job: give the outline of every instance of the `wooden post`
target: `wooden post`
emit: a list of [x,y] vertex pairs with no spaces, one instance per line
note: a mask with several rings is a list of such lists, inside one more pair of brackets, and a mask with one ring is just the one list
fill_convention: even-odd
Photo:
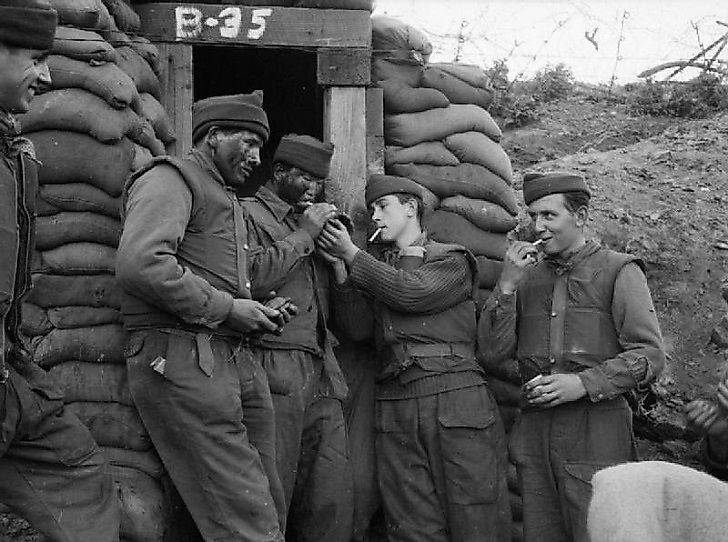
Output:
[[335,150],[332,159],[330,176],[325,191],[326,199],[350,215],[354,223],[356,232],[355,241],[360,246],[364,246],[365,232],[369,222],[364,203],[364,192],[367,174],[366,157],[366,87],[330,87],[325,90],[324,99],[324,139],[334,144]]
[[170,155],[181,157],[186,156],[192,145],[192,105],[194,100],[193,91],[193,45],[181,43],[157,43],[161,60],[161,70],[160,79],[163,86],[162,103],[169,116],[176,135],[176,141],[169,145],[167,150]]
[[367,145],[366,149],[367,159],[367,174],[381,174],[385,173],[385,146],[383,120],[384,116],[383,95],[383,90],[380,88],[366,88],[366,107]]

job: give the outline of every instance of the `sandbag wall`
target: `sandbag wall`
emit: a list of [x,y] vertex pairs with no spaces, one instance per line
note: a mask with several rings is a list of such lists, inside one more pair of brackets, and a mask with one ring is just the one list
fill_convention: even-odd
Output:
[[123,349],[125,336],[120,317],[120,291],[114,277],[114,258],[120,235],[120,197],[124,181],[132,170],[165,151],[165,144],[174,140],[168,119],[160,103],[159,64],[158,52],[147,40],[130,34],[139,28],[139,16],[120,0],[52,0],[61,20],[48,61],[53,87],[34,98],[29,112],[18,117],[24,133],[34,144],[39,162],[39,194],[32,290],[23,309],[23,333],[27,335],[37,361],[48,370],[65,393],[66,407],[85,423],[109,460],[122,504],[122,539],[131,542],[158,542],[162,540],[162,466],[132,402],[128,388]]
[[[420,31],[394,19],[383,17],[372,17],[373,37],[372,82],[382,88],[384,100],[385,169],[387,173],[412,178],[424,187],[425,225],[430,237],[437,241],[464,245],[475,254],[479,269],[479,305],[487,299],[499,276],[504,255],[509,242],[505,234],[517,226],[518,204],[512,186],[512,170],[509,158],[499,143],[502,132],[487,111],[494,97],[484,71],[476,66],[428,62],[432,47]],[[519,414],[520,391],[517,373],[512,366],[498,375],[489,374],[488,378],[501,410],[508,431]],[[508,476],[514,522],[514,540],[522,539],[522,505],[514,468],[511,464]]]

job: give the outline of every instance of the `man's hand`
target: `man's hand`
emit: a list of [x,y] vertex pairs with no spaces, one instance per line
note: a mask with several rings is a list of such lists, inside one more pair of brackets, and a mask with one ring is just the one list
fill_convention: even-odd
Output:
[[298,224],[300,228],[308,232],[314,240],[317,238],[325,224],[339,212],[334,205],[327,203],[316,203],[309,206],[304,212],[300,218]]
[[527,269],[538,261],[538,249],[531,243],[520,241],[514,241],[508,249],[505,255],[503,268],[499,279],[498,284],[502,292],[508,294],[515,292],[518,286],[525,276]]
[[351,239],[347,229],[339,220],[330,220],[323,229],[317,241],[317,245],[323,250],[335,257],[343,259],[347,264],[351,264],[355,256],[359,250]]
[[275,296],[264,303],[266,307],[279,311],[280,314],[277,320],[279,325],[278,331],[298,313],[298,307],[292,303],[291,299],[287,297]]
[[684,408],[687,423],[690,428],[704,436],[708,435],[728,441],[728,421],[722,417],[719,408],[715,403],[702,399],[692,401]]
[[280,318],[282,318],[281,311],[270,308],[256,301],[248,299],[234,299],[232,307],[225,322],[226,325],[237,331],[245,333],[256,332],[275,332],[279,327]]
[[526,384],[524,388],[525,395],[529,405],[545,408],[554,407],[569,402],[577,400],[585,396],[587,392],[579,376],[575,374],[555,374],[553,375],[544,375],[537,380]]

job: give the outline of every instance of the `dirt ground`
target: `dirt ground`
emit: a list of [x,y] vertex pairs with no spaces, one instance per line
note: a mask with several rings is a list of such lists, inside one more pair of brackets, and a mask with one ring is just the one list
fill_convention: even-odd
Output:
[[636,426],[643,457],[671,460],[695,465],[697,448],[696,436],[685,432],[681,409],[689,399],[713,396],[717,380],[727,367],[728,352],[710,344],[711,331],[728,309],[720,294],[721,278],[728,275],[728,131],[728,115],[695,121],[629,115],[625,105],[592,100],[579,93],[569,100],[545,105],[538,122],[505,133],[503,143],[513,162],[517,180],[524,171],[571,170],[584,174],[593,190],[591,225],[593,236],[613,248],[638,255],[647,264],[648,278],[670,358],[665,372],[650,392],[642,396]]

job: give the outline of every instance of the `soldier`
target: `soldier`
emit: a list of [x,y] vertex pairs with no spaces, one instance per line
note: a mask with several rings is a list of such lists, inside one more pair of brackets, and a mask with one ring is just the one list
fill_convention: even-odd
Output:
[[0,255],[0,414],[0,499],[52,540],[60,542],[119,542],[119,507],[110,473],[101,453],[87,428],[74,416],[65,410],[61,395],[45,372],[35,364],[24,347],[19,331],[22,298],[31,286],[30,257],[33,251],[34,216],[37,181],[36,163],[31,142],[19,136],[19,128],[11,114],[26,112],[34,95],[51,82],[46,57],[53,42],[58,15],[45,0],[6,0],[0,6]]
[[329,294],[329,276],[326,264],[314,256],[314,242],[327,220],[338,214],[334,205],[319,202],[324,180],[328,175],[333,146],[306,135],[289,134],[282,138],[273,159],[273,178],[243,203],[247,215],[253,297],[264,297],[272,290],[291,299],[302,310],[279,335],[265,335],[256,339],[254,351],[267,372],[275,409],[277,463],[289,508],[288,535],[302,542],[342,542],[351,539],[352,507],[352,485],[342,401],[346,395],[346,386],[332,348],[332,339],[327,329]]
[[479,344],[485,365],[497,364],[516,356],[525,386],[526,405],[511,435],[510,448],[522,487],[524,508],[525,540],[542,542],[587,541],[586,520],[592,474],[602,467],[635,459],[630,409],[623,395],[652,381],[664,366],[665,358],[660,330],[640,259],[612,251],[586,239],[584,229],[588,216],[589,191],[583,178],[569,173],[528,174],[524,177],[523,194],[539,245],[515,241],[506,253],[502,274],[479,319]]
[[188,160],[160,157],[133,174],[125,186],[125,223],[117,255],[117,276],[125,291],[122,306],[125,327],[131,332],[127,344],[127,364],[131,394],[161,459],[205,540],[281,541],[285,517],[282,491],[275,467],[275,433],[272,403],[265,373],[247,346],[252,335],[279,331],[296,307],[274,309],[251,299],[248,275],[247,235],[242,209],[234,191],[244,185],[254,168],[260,164],[260,151],[270,132],[260,90],[250,95],[219,96],[199,101],[193,105],[193,150]]
[[[477,268],[473,255],[461,246],[440,244],[429,240],[421,225],[423,209],[420,186],[411,179],[375,174],[367,182],[365,198],[381,240],[389,243],[378,258],[358,249],[341,223],[329,221],[317,242],[328,255],[342,290],[334,309],[337,319],[359,340],[372,331],[382,367],[376,387],[376,450],[378,478],[390,541],[510,541],[510,508],[505,477],[507,464],[503,426],[496,405],[486,385],[485,376],[475,357],[476,316],[473,294],[477,284]],[[373,304],[363,306],[352,286],[368,295]]]

